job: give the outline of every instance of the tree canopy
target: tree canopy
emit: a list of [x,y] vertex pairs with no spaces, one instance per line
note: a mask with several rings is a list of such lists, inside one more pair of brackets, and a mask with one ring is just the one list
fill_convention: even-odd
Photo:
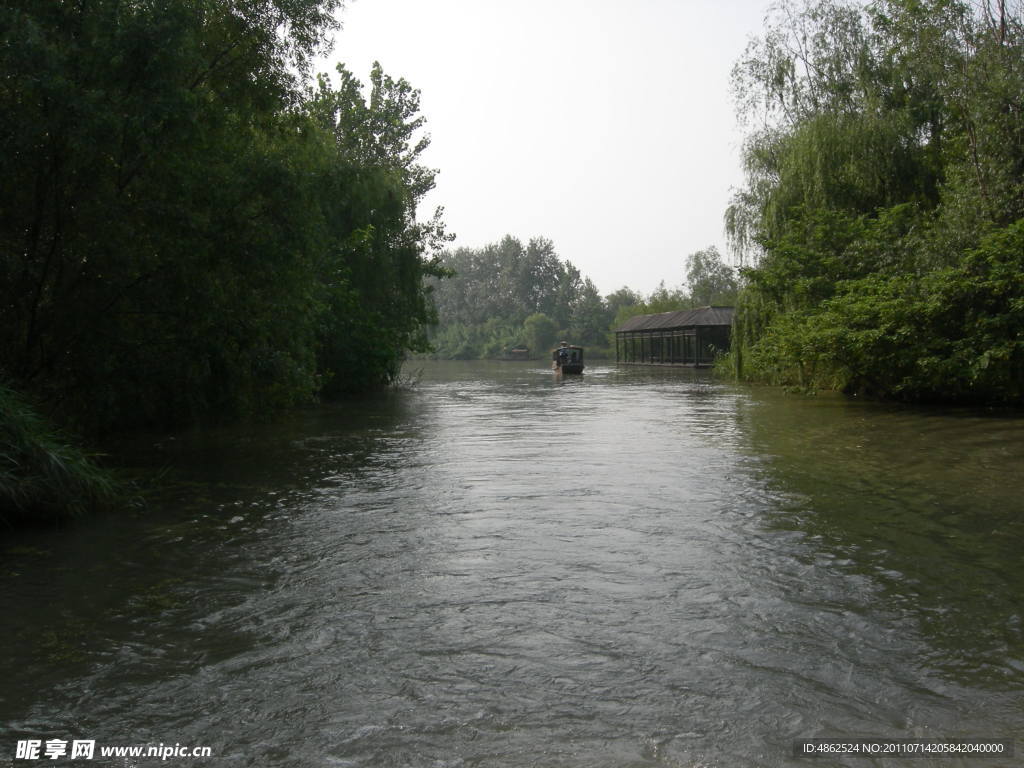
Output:
[[745,146],[746,186],[738,192],[726,216],[732,244],[749,262],[739,306],[733,359],[742,375],[811,387],[824,386],[910,400],[1018,402],[1024,393],[1024,148],[1024,22],[1020,5],[954,0],[877,0],[866,6],[834,0],[781,3],[761,38],[754,40],[734,70],[734,87],[741,116],[752,129]]
[[435,174],[417,161],[425,146],[417,91],[374,66],[367,94],[351,72],[309,83],[311,60],[326,47],[340,0],[218,0],[130,3],[102,0],[84,4],[14,0],[0,8],[0,143],[0,377],[73,424],[97,430],[160,426],[282,407],[316,396],[377,385],[393,376],[406,349],[423,348],[425,324],[433,318],[421,281],[436,270],[432,252],[445,238],[439,215],[422,224],[416,210]]
[[430,336],[438,356],[450,358],[500,357],[513,348],[526,346],[537,356],[543,356],[558,337],[571,338],[577,343],[599,348],[607,344],[605,336],[612,316],[594,284],[569,262],[559,259],[551,240],[541,237],[532,238],[526,245],[509,234],[499,242],[480,248],[460,248],[442,254],[439,264],[448,278],[429,280],[440,323]]

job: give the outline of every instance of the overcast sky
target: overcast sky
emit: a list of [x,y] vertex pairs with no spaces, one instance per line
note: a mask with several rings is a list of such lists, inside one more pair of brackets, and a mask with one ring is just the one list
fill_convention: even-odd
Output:
[[551,238],[560,257],[574,263],[605,295],[625,285],[648,294],[663,280],[671,287],[683,283],[686,255],[714,244],[726,255],[722,218],[732,188],[741,185],[740,144],[729,86],[730,69],[751,36],[760,30],[770,0],[374,0],[348,0],[332,55],[319,69],[330,72],[339,60],[366,84],[374,59],[393,77],[403,77],[421,92],[421,109],[433,142],[424,156],[425,164],[440,170],[436,187],[419,214],[426,219],[441,204],[456,246],[479,247],[511,234],[525,241],[536,235]]

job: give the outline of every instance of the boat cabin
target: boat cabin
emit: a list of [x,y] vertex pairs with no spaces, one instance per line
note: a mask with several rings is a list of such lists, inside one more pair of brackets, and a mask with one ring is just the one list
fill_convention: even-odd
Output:
[[584,367],[582,347],[569,345],[563,342],[561,346],[552,351],[552,367],[556,372],[566,374],[582,374]]

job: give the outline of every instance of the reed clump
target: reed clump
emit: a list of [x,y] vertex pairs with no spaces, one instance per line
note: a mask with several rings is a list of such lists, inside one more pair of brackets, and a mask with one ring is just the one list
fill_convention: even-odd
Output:
[[68,438],[53,427],[13,390],[0,383],[0,524],[10,526],[37,523],[50,523],[81,516],[99,509],[114,506],[122,499],[119,485],[111,473],[98,465],[94,457],[72,443]]

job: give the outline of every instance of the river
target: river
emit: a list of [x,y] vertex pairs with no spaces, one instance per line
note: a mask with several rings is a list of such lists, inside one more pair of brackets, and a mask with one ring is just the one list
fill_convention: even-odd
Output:
[[[276,422],[135,442],[126,453],[137,466],[167,466],[166,487],[141,510],[58,529],[6,536],[0,568],[3,677],[0,700],[0,765],[505,766],[743,768],[749,766],[1008,766],[1024,764],[1024,419],[1004,414],[898,407],[734,385],[702,371],[591,365],[584,376],[561,379],[532,363],[426,363],[418,383],[387,395],[302,411]],[[1014,738],[1014,758],[793,757],[797,738]],[[16,741],[56,739],[114,745],[208,745],[211,759],[16,760]]]

